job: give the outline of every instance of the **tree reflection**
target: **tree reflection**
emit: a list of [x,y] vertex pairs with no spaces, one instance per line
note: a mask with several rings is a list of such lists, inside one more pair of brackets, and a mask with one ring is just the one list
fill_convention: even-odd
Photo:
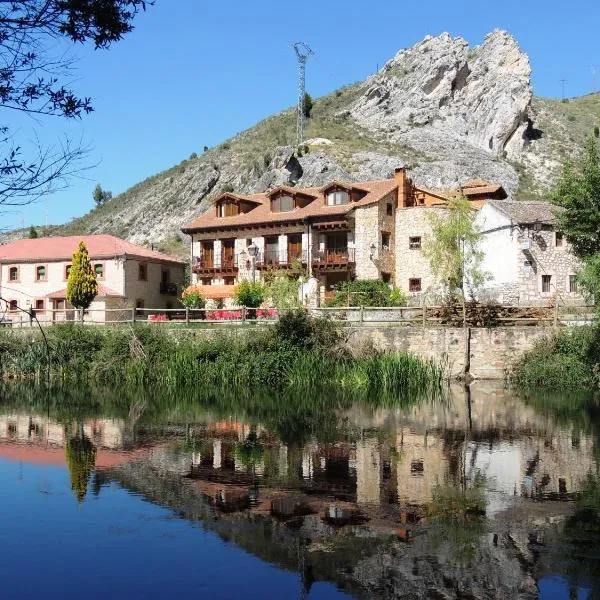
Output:
[[71,487],[79,503],[82,503],[87,493],[88,483],[95,466],[96,453],[96,449],[88,437],[81,433],[76,436],[69,438],[65,447],[66,458],[71,480]]

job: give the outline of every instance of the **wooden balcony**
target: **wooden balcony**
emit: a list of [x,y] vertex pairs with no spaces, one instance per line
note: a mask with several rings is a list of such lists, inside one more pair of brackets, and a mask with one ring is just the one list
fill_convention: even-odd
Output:
[[286,252],[272,251],[267,251],[260,253],[256,260],[256,268],[259,270],[278,269],[289,270],[294,270],[299,268],[305,267],[307,263],[306,252],[302,251],[290,251]]
[[321,271],[341,271],[354,269],[355,263],[355,250],[352,248],[331,248],[315,253],[312,259],[312,266],[314,270]]
[[207,256],[193,257],[192,262],[192,272],[199,275],[228,274],[237,274],[238,270],[238,255],[222,255],[220,256]]

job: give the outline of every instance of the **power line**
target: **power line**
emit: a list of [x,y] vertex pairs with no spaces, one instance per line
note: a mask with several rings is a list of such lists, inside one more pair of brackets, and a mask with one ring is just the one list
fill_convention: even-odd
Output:
[[297,112],[296,135],[296,143],[298,147],[304,140],[304,121],[305,117],[304,113],[305,109],[305,75],[306,63],[310,55],[314,54],[310,47],[306,44],[302,42],[295,42],[293,47],[297,56],[298,64],[298,95]]

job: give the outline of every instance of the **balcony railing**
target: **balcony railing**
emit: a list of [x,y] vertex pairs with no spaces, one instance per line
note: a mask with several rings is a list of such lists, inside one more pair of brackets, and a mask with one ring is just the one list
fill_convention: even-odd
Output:
[[173,282],[162,282],[161,280],[160,285],[160,294],[176,296],[177,294],[177,285]]
[[220,255],[216,256],[207,256],[193,257],[192,264],[192,269],[194,272],[211,271],[230,271],[237,270],[238,266],[238,255],[227,255],[229,256]]
[[314,254],[312,259],[313,265],[325,266],[326,265],[343,265],[355,262],[355,248],[329,248],[329,249],[318,251]]
[[291,268],[297,264],[307,263],[307,253],[304,251],[288,251],[287,252],[275,251],[266,251],[259,253],[259,254],[256,260],[256,266],[258,269],[273,268]]

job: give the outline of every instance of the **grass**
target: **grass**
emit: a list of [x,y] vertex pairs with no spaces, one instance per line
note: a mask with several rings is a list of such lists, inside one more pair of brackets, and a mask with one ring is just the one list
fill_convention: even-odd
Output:
[[301,312],[287,314],[271,327],[252,330],[252,334],[240,335],[224,332],[209,338],[194,335],[176,336],[161,328],[146,325],[112,328],[91,328],[73,324],[54,327],[47,332],[48,347],[38,333],[23,334],[9,331],[0,332],[0,369],[4,377],[44,379],[48,368],[51,378],[69,382],[85,381],[108,386],[117,381],[126,386],[154,386],[167,389],[244,390],[266,388],[274,390],[294,390],[309,394],[314,390],[343,390],[348,397],[367,395],[375,393],[392,401],[404,394],[431,394],[442,388],[443,369],[432,362],[426,362],[407,354],[390,354],[372,353],[353,358],[344,349],[342,331],[329,322],[312,318]]

